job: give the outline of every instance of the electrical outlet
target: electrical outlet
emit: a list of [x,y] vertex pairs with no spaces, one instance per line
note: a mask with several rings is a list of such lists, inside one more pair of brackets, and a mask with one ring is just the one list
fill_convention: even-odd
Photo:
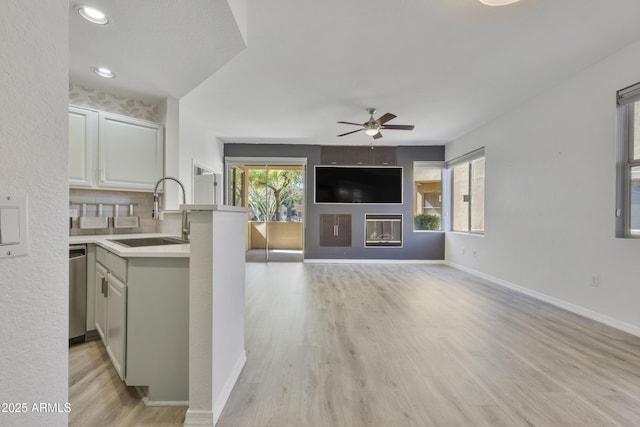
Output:
[[598,275],[592,275],[591,278],[591,286],[594,287],[600,287],[600,276]]
[[462,249],[462,255],[465,255],[466,253],[466,249],[464,246]]

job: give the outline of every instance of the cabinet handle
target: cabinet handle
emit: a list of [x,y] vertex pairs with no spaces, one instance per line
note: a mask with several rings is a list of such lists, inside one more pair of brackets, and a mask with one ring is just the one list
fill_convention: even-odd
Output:
[[339,234],[339,225],[334,225],[334,236],[338,236]]
[[108,293],[108,286],[106,278],[102,277],[104,278],[101,278],[101,293],[105,296],[103,297],[107,297]]

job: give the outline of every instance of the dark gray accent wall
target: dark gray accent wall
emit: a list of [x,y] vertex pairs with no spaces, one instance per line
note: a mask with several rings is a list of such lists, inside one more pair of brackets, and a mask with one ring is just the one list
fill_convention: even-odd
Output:
[[[353,204],[314,204],[314,166],[320,164],[320,145],[268,144],[246,144],[224,143],[224,157],[307,157],[306,203],[304,215],[305,225],[305,236],[304,255],[305,259],[386,259],[409,260],[444,260],[444,232],[413,232],[413,161],[444,161],[445,150],[443,146],[397,146],[397,165],[403,167],[403,205]],[[398,213],[403,215],[403,248],[364,248],[364,231],[365,213]],[[320,247],[319,242],[319,216],[324,213],[352,214],[352,247]]]

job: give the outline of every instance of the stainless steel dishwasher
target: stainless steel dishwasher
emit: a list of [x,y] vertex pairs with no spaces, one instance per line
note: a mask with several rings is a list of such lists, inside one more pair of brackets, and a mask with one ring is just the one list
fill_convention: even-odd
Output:
[[87,250],[86,245],[74,245],[69,247],[69,344],[85,341],[86,326],[87,292]]

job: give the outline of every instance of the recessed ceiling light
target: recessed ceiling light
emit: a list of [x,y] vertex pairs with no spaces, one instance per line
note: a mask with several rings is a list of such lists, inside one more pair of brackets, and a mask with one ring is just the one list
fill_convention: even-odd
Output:
[[78,8],[78,12],[82,17],[91,22],[96,24],[103,25],[107,24],[109,21],[105,14],[101,11],[97,9],[90,7],[82,6]]
[[114,73],[109,69],[102,67],[94,67],[93,70],[97,75],[106,78],[115,78],[115,73]]
[[521,0],[480,0],[480,2],[486,5],[493,6],[501,6],[511,4],[517,2]]

